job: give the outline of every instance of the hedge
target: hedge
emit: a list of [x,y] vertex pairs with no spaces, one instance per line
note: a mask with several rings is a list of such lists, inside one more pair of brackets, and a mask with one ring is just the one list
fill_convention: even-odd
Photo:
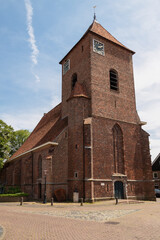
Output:
[[26,197],[30,194],[22,192],[21,193],[9,194],[0,194],[0,197]]

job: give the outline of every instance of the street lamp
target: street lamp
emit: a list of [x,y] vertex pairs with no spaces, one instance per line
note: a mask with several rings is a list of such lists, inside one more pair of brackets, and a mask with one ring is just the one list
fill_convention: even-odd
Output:
[[47,170],[44,170],[45,182],[44,196],[43,204],[44,202],[44,204],[47,203],[47,199],[46,188],[46,180]]

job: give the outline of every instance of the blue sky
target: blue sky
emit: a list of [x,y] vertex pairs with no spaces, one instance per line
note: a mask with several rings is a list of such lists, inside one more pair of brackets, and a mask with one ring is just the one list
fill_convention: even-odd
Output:
[[0,0],[0,105],[0,119],[11,125],[16,129],[27,129],[32,130],[38,122],[42,116],[61,101],[61,67],[58,63],[63,57],[81,37],[92,22],[93,18],[93,6],[96,5],[96,12],[98,22],[123,44],[137,53],[133,57],[137,107],[140,119],[149,123],[143,128],[150,133],[150,144],[152,157],[152,161],[160,151],[160,115],[159,111],[160,101],[160,46],[159,42],[160,36],[160,0],[153,0],[142,0],[80,0],[53,0]]

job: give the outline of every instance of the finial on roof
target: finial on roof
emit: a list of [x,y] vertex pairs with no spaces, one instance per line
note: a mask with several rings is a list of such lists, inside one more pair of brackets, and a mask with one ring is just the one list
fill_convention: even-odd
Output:
[[96,6],[93,6],[94,10],[94,14],[93,21],[96,21],[96,15],[95,10]]

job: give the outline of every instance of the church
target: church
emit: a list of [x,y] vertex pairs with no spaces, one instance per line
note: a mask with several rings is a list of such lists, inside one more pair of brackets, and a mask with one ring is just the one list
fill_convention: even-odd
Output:
[[141,128],[146,123],[140,120],[136,110],[135,94],[133,70],[132,57],[135,52],[126,47],[115,38],[97,22],[95,17],[93,22],[81,38],[64,57],[60,62],[62,69],[62,102],[42,117],[42,118],[26,141],[10,159],[5,165],[0,174],[0,180],[6,187],[11,186],[19,186],[21,190],[29,194],[30,199],[42,200],[45,192],[48,200],[54,197],[59,201],[64,200],[73,200],[73,196],[75,192],[79,192],[79,197],[91,202],[101,200],[112,199],[116,197],[123,199],[138,199],[155,200],[154,187],[154,182],[152,176],[151,159],[149,145],[149,134]]

